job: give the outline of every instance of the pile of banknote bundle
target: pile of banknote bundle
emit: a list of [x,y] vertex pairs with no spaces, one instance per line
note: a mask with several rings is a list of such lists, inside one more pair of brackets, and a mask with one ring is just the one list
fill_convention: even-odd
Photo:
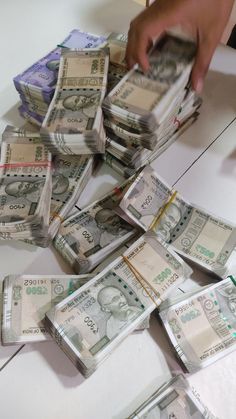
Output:
[[[6,196],[2,195],[2,200],[4,211],[2,216],[5,221],[4,226],[0,228],[2,238],[15,238],[24,239],[29,243],[44,246],[54,237],[62,221],[69,213],[74,206],[87,183],[91,177],[94,164],[94,158],[90,155],[67,156],[60,154],[53,156],[47,151],[47,155],[50,156],[50,166],[43,171],[40,166],[40,154],[36,155],[35,160],[36,160],[35,167],[28,157],[32,158],[34,150],[39,153],[38,149],[47,150],[40,136],[39,132],[29,132],[25,130],[7,126],[3,134],[2,159],[12,156],[17,160],[7,162],[5,166],[6,174],[9,184],[10,180],[10,174],[9,170],[14,171],[13,176],[17,173],[18,179],[14,178],[14,182],[11,181],[11,186],[6,186],[3,179]],[[21,217],[21,224],[25,225],[30,215],[34,216],[32,220],[35,232],[27,237],[19,235],[12,237],[9,236],[12,229],[6,222],[8,219],[16,222],[16,217]],[[45,214],[38,230],[37,229],[35,214],[36,209],[41,207],[41,211]],[[44,225],[45,232],[44,238],[41,243],[37,237]],[[14,147],[16,151],[8,151],[9,147]],[[35,182],[33,182],[33,176],[30,172],[35,173]],[[26,177],[29,172],[30,180]],[[48,173],[46,179],[44,173]],[[20,163],[16,163],[18,158]],[[29,205],[25,205],[25,200]],[[46,190],[43,189],[45,184]],[[5,204],[10,200],[8,205]],[[17,228],[20,228],[17,223]]]
[[25,138],[7,135],[4,135],[1,146],[0,173],[0,239],[31,240],[40,246],[45,246],[48,239],[48,235],[50,211],[50,199],[52,191],[52,157],[48,150],[39,138]]
[[53,99],[50,105],[42,125],[41,133],[45,143],[53,153],[74,154],[85,154],[104,153],[106,138],[103,123],[103,118],[101,105],[106,91],[107,79],[109,60],[109,48],[72,50],[64,48],[61,54],[57,85]]
[[10,345],[19,343],[36,342],[51,339],[50,335],[46,329],[43,321],[45,313],[91,279],[91,275],[11,275],[4,278],[3,285],[3,294],[2,325],[2,341],[3,345]]
[[106,46],[109,48],[110,54],[109,67],[108,74],[107,93],[109,93],[120,81],[127,73],[128,71],[126,64],[125,58],[127,41],[127,35],[115,33],[111,33],[107,38],[106,42]]
[[164,384],[130,415],[127,419],[153,419],[157,418],[180,419],[216,419],[216,417],[209,411],[207,407],[203,405],[200,399],[196,397],[183,375],[177,375],[168,382]]
[[192,272],[188,265],[179,257],[159,242],[154,233],[148,232],[132,245],[124,254],[109,265],[85,285],[47,312],[45,318],[45,323],[53,338],[78,369],[87,377],[96,370],[99,366],[123,339],[145,320],[154,309],[168,296],[170,292],[187,278]]
[[120,203],[120,207],[130,219],[146,231],[150,229],[155,231],[159,240],[163,241],[168,244],[171,248],[190,261],[196,264],[200,267],[214,273],[220,277],[226,276],[228,271],[228,265],[229,259],[236,245],[236,226],[229,222],[209,213],[205,210],[187,202],[177,191],[173,189],[159,176],[155,172],[150,166],[146,166],[133,182]]
[[171,35],[167,35],[157,43],[150,54],[150,71],[145,75],[137,68],[127,72],[120,81],[108,94],[102,103],[105,116],[104,124],[108,134],[106,153],[103,159],[116,170],[126,176],[130,176],[138,168],[158,157],[198,116],[197,110],[201,103],[200,98],[187,87],[189,77],[195,52],[195,46],[192,42],[181,39]]
[[76,273],[86,273],[90,271],[115,250],[125,243],[138,233],[136,228],[119,216],[114,210],[121,200],[125,192],[132,180],[129,180],[117,187],[102,198],[96,201],[81,211],[77,209],[73,214],[63,221],[54,240],[53,244],[60,254],[66,260]]
[[188,372],[194,372],[211,364],[236,349],[236,280],[232,275],[224,280],[191,293],[169,303],[166,307],[165,302],[160,310],[160,316],[177,356],[182,362]]
[[[14,83],[16,88],[19,93],[21,101],[21,105],[19,109],[20,114],[31,122],[40,126],[47,112],[48,107],[53,97],[57,80],[61,50],[59,47],[53,50],[20,74],[14,78]],[[98,36],[75,29],[71,31],[67,37],[60,45],[60,47],[77,48],[95,48],[104,43],[106,38],[102,36]]]

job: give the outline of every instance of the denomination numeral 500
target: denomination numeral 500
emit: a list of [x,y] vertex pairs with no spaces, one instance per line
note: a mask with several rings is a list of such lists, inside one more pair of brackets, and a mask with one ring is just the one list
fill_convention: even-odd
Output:
[[95,323],[91,320],[89,316],[86,316],[84,319],[84,321],[87,325],[92,331],[98,332],[98,328],[97,328]]

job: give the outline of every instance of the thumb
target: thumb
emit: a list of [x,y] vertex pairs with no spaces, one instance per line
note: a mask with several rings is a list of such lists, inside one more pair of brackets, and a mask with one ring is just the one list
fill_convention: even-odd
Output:
[[204,43],[203,41],[199,43],[196,57],[194,65],[192,70],[191,77],[191,81],[193,89],[198,93],[201,93],[203,87],[204,79],[208,70],[213,54],[217,45],[217,42],[210,40],[212,41],[210,41],[206,39]]

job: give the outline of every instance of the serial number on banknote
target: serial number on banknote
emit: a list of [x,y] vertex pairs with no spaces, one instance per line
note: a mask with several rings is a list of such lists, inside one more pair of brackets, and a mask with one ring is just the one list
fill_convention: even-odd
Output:
[[[32,279],[34,280],[28,279],[30,280],[24,280],[24,286],[39,285],[47,284],[45,283],[47,282],[46,279]],[[53,280],[52,283],[54,283]],[[59,282],[58,280],[57,283]]]

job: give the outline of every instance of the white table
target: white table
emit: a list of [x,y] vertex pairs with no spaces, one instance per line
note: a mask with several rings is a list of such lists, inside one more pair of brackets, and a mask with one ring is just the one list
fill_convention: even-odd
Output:
[[[155,318],[152,318],[150,330],[130,335],[102,366],[86,381],[53,342],[32,345],[5,347],[0,346],[0,417],[4,419],[55,419],[107,419],[124,417],[161,383],[170,377],[170,368],[176,372],[179,368],[170,351],[168,343]],[[236,209],[235,166],[236,154],[234,150],[236,127],[235,117],[236,113],[236,53],[229,48],[219,47],[215,54],[204,90],[204,102],[199,120],[152,164],[161,176],[183,193],[187,199],[236,223]],[[50,0],[20,0],[12,0],[1,6],[0,23],[1,45],[0,127],[1,133],[7,124],[22,125],[23,121],[17,114],[18,96],[11,81],[14,76],[45,54],[67,35],[70,30],[77,27],[95,33],[120,32],[128,30],[129,22],[142,8],[130,0]],[[234,377],[236,354],[233,353],[217,363],[188,378],[200,394],[204,403],[222,419],[234,419],[236,403],[234,395],[236,388]],[[18,243],[0,242],[0,258],[1,280],[9,273],[54,274],[71,273],[70,269],[53,249],[42,249]],[[103,165],[97,171],[79,200],[78,205],[83,207],[108,191],[122,178],[107,166]],[[195,285],[195,280],[202,282],[209,280],[204,275],[196,271],[192,280],[183,285],[184,290]]]

